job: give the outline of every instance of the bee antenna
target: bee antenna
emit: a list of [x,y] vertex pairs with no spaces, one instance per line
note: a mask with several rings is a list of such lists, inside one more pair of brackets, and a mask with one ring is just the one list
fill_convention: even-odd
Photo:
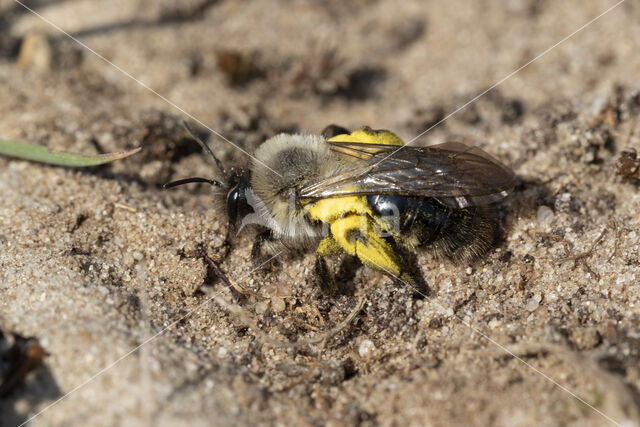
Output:
[[189,133],[198,143],[214,160],[219,171],[226,177],[226,171],[221,161],[216,157],[212,151],[204,141],[198,136],[190,125],[185,121],[183,121],[183,124]]
[[224,186],[221,182],[214,180],[204,178],[196,177],[191,177],[170,182],[163,185],[163,189],[167,189],[178,186],[190,183],[208,183],[214,186]]

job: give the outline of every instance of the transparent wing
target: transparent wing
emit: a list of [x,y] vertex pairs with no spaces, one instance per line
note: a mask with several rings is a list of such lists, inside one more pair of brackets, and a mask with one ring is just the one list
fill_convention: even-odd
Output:
[[339,170],[327,177],[301,189],[300,197],[313,199],[349,195],[364,195],[377,194],[400,195],[419,197],[433,197],[450,206],[459,208],[489,204],[500,200],[507,196],[515,184],[515,175],[510,169],[479,148],[456,142],[449,142],[427,147],[400,146],[354,142],[328,142],[332,150],[343,155],[357,158],[362,160]]

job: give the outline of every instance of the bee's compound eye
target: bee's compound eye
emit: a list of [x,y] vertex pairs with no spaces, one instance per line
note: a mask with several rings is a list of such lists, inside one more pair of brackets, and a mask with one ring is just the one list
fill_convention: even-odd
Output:
[[227,213],[232,224],[236,224],[238,217],[239,211],[239,207],[242,202],[246,203],[246,197],[242,188],[241,184],[237,184],[228,192],[226,201]]
[[249,204],[247,197],[248,185],[243,179],[231,188],[227,194],[226,207],[230,222],[233,226],[237,228],[239,222],[242,221],[245,216],[253,212],[254,210]]
[[227,204],[229,208],[235,204],[237,204],[238,200],[242,198],[242,192],[239,187],[240,187],[240,184],[237,185],[230,189],[227,195]]

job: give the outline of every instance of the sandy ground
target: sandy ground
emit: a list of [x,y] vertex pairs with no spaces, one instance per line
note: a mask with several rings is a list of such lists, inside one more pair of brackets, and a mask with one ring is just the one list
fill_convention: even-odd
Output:
[[[142,145],[143,153],[114,165],[80,171],[0,158],[0,329],[37,339],[49,355],[0,405],[0,425],[19,425],[71,390],[71,394],[36,417],[31,424],[53,426],[290,424],[313,425],[600,425],[640,423],[640,334],[639,183],[616,175],[615,161],[626,147],[640,148],[640,6],[629,0],[416,141],[422,145],[456,139],[479,145],[515,169],[520,179],[514,195],[504,206],[504,234],[494,251],[474,265],[455,265],[421,253],[419,263],[433,293],[422,301],[377,272],[361,267],[352,279],[355,294],[329,297],[314,286],[312,254],[288,255],[253,273],[250,234],[235,237],[225,245],[226,221],[207,186],[161,191],[160,183],[190,175],[212,176],[212,168],[180,126],[183,113],[9,0],[0,3],[0,135],[82,153],[117,151]],[[265,138],[281,131],[319,132],[329,123],[392,129],[407,141],[612,6],[614,1],[497,0],[486,2],[352,1],[213,1],[28,1],[47,18],[190,114],[251,153]],[[204,264],[203,251],[218,261],[231,278],[258,294],[237,300]],[[319,336],[340,325],[364,297],[364,307],[351,322],[325,341],[298,346],[276,345]],[[248,158],[214,135],[209,144],[227,162],[240,164]]]

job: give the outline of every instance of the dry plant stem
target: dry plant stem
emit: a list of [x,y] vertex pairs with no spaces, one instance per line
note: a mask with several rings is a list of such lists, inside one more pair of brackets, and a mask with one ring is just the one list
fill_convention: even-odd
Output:
[[617,254],[619,245],[621,230],[618,226],[617,220],[613,219],[612,219],[609,224],[616,230],[614,246],[614,248],[611,254],[607,260],[607,262],[610,262],[616,254]]
[[120,209],[125,210],[132,213],[137,213],[138,211],[138,210],[132,207],[122,203],[116,203],[115,202],[114,207]]
[[248,312],[239,306],[227,302],[221,297],[214,298],[214,301],[231,313],[235,314],[245,325],[253,330],[259,340],[264,344],[268,344],[280,348],[294,348],[319,343],[328,340],[342,331],[351,323],[363,308],[366,302],[366,297],[360,295],[355,307],[343,321],[327,332],[316,337],[308,339],[303,339],[293,342],[286,342],[275,339],[261,330]]
[[[537,233],[538,236],[545,237],[561,242],[564,248],[566,256],[554,260],[558,262],[571,261],[579,262],[584,266],[586,270],[596,278],[596,280],[600,280],[600,275],[591,268],[586,261],[586,258],[592,254],[596,246],[602,241],[606,234],[607,229],[611,226],[615,226],[615,221],[612,220],[605,226],[600,234],[587,251],[575,254],[570,250],[568,243],[565,238],[553,233]],[[617,249],[615,248],[609,259],[614,255]],[[617,238],[616,243],[617,245]]]
[[234,284],[219,267],[209,256],[205,254],[204,257],[205,260],[215,273],[228,287],[232,295],[237,302],[241,301],[243,297],[242,293],[237,289],[237,285]]
[[235,282],[230,280],[228,277],[220,268],[209,256],[205,254],[204,257],[205,260],[215,273],[229,288],[236,301],[239,302],[243,299],[244,296],[253,296],[260,299],[268,299],[268,298],[258,294],[245,287],[240,285]]

